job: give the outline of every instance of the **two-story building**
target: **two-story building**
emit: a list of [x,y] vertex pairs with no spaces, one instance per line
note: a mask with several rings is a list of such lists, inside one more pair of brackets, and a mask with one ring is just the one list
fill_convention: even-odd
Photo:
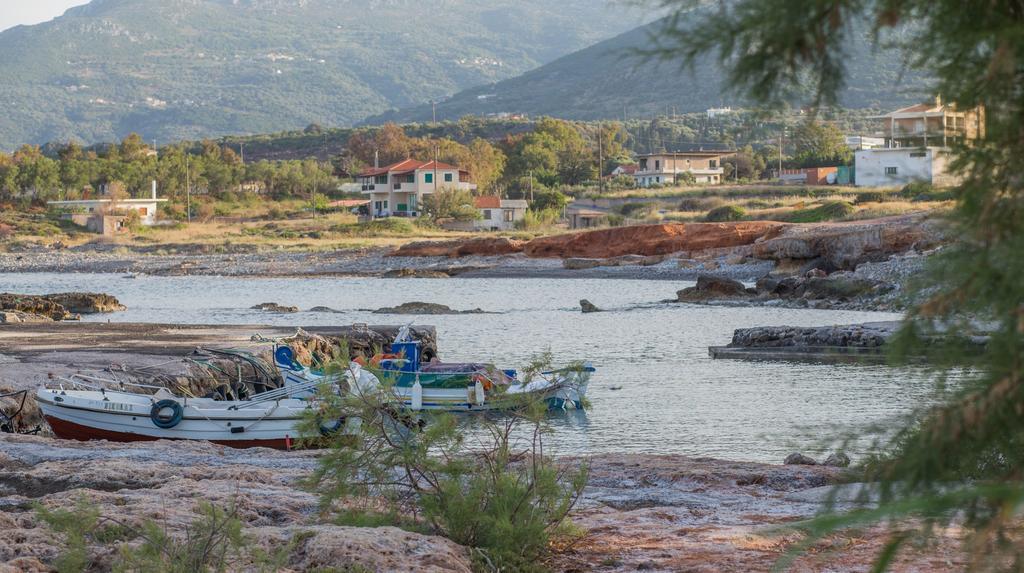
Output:
[[722,182],[724,172],[722,160],[735,154],[735,151],[728,150],[712,151],[697,150],[646,154],[638,156],[638,167],[633,176],[638,187],[647,187],[653,185],[676,184],[681,173],[689,173],[696,183],[717,184]]
[[470,182],[468,172],[448,164],[434,161],[424,162],[408,159],[385,167],[369,169],[357,175],[357,180],[360,185],[362,193],[367,196],[370,202],[370,212],[372,217],[387,217],[391,216],[412,217],[420,216],[425,196],[444,189],[475,190],[477,186]]
[[921,148],[936,147],[948,147],[956,142],[973,140],[983,138],[985,132],[983,108],[961,111],[953,104],[944,104],[937,98],[934,102],[911,106],[874,118],[884,121],[885,148],[916,147]]
[[920,104],[903,108],[875,118],[883,121],[884,147],[856,150],[855,155],[855,179],[858,186],[874,187],[901,186],[913,181],[922,181],[941,186],[951,186],[959,183],[959,178],[949,171],[949,147],[955,143],[971,141],[985,137],[985,117],[983,108],[961,111],[951,104],[944,104],[937,98],[934,103]]

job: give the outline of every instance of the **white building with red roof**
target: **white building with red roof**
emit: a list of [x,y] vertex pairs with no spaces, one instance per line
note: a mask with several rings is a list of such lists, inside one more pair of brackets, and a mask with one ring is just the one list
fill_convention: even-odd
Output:
[[478,210],[480,215],[478,219],[471,221],[449,221],[444,223],[443,227],[450,230],[473,231],[502,231],[513,230],[518,222],[525,218],[528,208],[528,202],[524,200],[515,200],[503,199],[497,196],[479,196],[473,198],[473,206]]
[[474,191],[477,186],[470,181],[468,172],[452,165],[436,161],[424,162],[408,159],[387,166],[365,170],[356,176],[363,194],[368,196],[370,203],[370,212],[373,217],[387,217],[391,216],[418,217],[422,212],[424,197],[440,190],[451,189]]

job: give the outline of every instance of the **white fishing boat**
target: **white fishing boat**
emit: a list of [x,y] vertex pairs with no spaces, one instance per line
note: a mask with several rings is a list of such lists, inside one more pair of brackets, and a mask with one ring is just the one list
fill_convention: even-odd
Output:
[[[224,400],[177,396],[162,387],[112,382],[101,386],[95,378],[88,381],[76,377],[62,380],[56,388],[42,388],[37,391],[36,399],[45,419],[56,436],[67,439],[86,440],[101,439],[123,442],[161,440],[204,440],[238,448],[259,447],[290,449],[302,438],[299,427],[301,421],[314,405],[310,400],[294,396],[307,391],[320,382],[312,382],[306,387],[301,386],[267,392],[248,400]],[[343,420],[324,421],[321,427],[324,433],[340,431],[346,426]],[[110,389],[116,385],[125,389]],[[152,394],[141,393],[155,390]]]

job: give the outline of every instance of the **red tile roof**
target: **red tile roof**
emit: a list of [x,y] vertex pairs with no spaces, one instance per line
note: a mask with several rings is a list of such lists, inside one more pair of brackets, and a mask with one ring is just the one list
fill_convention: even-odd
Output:
[[403,161],[379,168],[372,168],[359,173],[356,177],[370,177],[385,174],[391,172],[398,174],[406,174],[418,170],[431,170],[435,169],[442,170],[457,170],[464,171],[455,166],[438,161],[435,168],[435,161],[423,162],[412,159],[407,159]]
[[497,196],[481,196],[474,198],[474,207],[478,209],[497,209],[501,208],[501,199]]

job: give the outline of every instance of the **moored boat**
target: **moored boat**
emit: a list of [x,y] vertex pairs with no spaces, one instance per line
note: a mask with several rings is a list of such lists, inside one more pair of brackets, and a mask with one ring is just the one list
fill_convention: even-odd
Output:
[[[552,409],[566,410],[583,409],[590,376],[595,370],[591,364],[584,363],[556,370],[537,372],[521,377],[517,370],[497,368],[491,364],[423,362],[419,343],[411,338],[407,328],[401,330],[386,354],[352,362],[345,375],[355,382],[354,387],[363,392],[383,391],[404,407],[413,411],[428,410],[463,411],[496,410],[518,407],[525,401],[542,400]],[[331,381],[332,377],[298,363],[288,346],[279,346],[275,351],[275,361],[283,373],[285,387],[306,384],[315,380]]]
[[[71,387],[41,388],[36,392],[36,399],[44,418],[56,436],[67,439],[84,440],[101,439],[123,442],[161,440],[205,440],[224,445],[242,448],[252,447],[291,448],[302,438],[299,425],[313,406],[309,400],[294,396],[306,388],[268,392],[249,400],[222,400],[176,396],[166,389],[142,385],[130,385],[135,391],[114,390],[72,379],[63,379]],[[324,429],[340,430],[343,425],[340,421],[325,423]],[[152,394],[139,393],[146,389],[156,389]]]
[[[482,411],[520,407],[524,402],[541,400],[553,409],[582,409],[592,367],[584,364],[553,371],[532,373],[521,378],[515,370],[501,370],[487,364],[422,362],[419,342],[412,340],[408,328],[403,328],[386,353],[366,361],[353,361],[340,372],[329,373],[298,364],[290,347],[278,344],[273,355],[281,377],[273,382],[281,386],[239,399],[233,397],[241,393],[212,392],[206,397],[178,396],[162,386],[133,384],[78,375],[59,379],[56,388],[40,388],[35,396],[43,416],[57,437],[80,440],[103,439],[114,441],[179,440],[203,440],[234,447],[265,447],[289,449],[304,438],[318,437],[302,435],[302,427],[313,426],[313,434],[327,435],[358,432],[359,419],[320,420],[318,432],[315,424],[303,424],[312,411],[320,411],[316,393],[326,386],[332,393],[378,393],[384,401],[405,410]],[[268,388],[263,379],[257,388]],[[229,356],[237,353],[220,351]]]

